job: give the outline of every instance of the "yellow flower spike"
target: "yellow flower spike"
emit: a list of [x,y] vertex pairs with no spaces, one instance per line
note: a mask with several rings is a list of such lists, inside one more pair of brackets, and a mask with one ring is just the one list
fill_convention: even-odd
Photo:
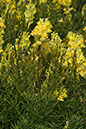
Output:
[[29,25],[33,23],[34,15],[36,12],[35,4],[34,4],[30,2],[28,3],[30,4],[26,5],[27,9],[24,13],[25,15],[25,20],[26,24],[25,22],[26,25],[28,22],[28,27],[31,26]]
[[39,40],[46,40],[47,36],[48,38],[48,33],[52,32],[51,31],[52,25],[51,25],[49,20],[48,20],[46,17],[44,21],[44,19],[40,19],[38,23],[37,21],[37,26],[35,26],[35,27],[31,34],[32,35],[36,38],[34,39],[38,39],[39,37]]
[[0,17],[0,53],[3,52],[2,45],[4,42],[3,38],[4,30],[6,26],[4,24],[4,19],[3,21],[2,17]]

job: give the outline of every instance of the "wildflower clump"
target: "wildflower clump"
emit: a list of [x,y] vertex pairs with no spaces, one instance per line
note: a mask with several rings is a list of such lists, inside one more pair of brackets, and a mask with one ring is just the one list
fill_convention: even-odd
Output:
[[40,18],[39,22],[37,22],[37,25],[32,32],[31,35],[33,35],[35,39],[39,41],[43,41],[47,39],[48,37],[48,33],[53,32],[51,31],[52,25],[51,26],[50,22],[47,17],[46,19],[45,17],[45,20]]
[[11,59],[12,57],[11,56],[15,57],[13,56],[15,56],[13,50],[14,46],[13,46],[10,44],[9,43],[6,47],[6,48],[2,53],[0,65],[0,76],[1,76],[3,72],[5,75],[5,72],[9,71],[11,67]]
[[25,14],[25,18],[26,26],[27,24],[29,28],[30,24],[32,24],[33,23],[34,15],[36,12],[35,4],[34,4],[30,2],[27,6],[26,4],[26,8],[27,8],[24,14]]
[[9,2],[11,2],[11,3],[7,5],[9,5],[8,8],[10,7],[9,13],[14,14],[16,11],[16,4],[14,0]]
[[55,10],[60,9],[61,9],[61,6],[64,6],[69,7],[71,4],[72,0],[53,0],[53,2],[55,5]]
[[60,63],[61,59],[61,58],[65,51],[64,44],[63,44],[61,39],[58,34],[58,33],[53,32],[51,35],[50,48],[51,46],[51,52],[54,58],[54,60],[58,60]]
[[72,0],[53,0],[53,3],[57,3],[56,2],[59,4],[67,6],[71,4]]
[[[12,0],[7,0],[6,2],[6,6],[5,4],[6,8],[5,11],[3,15],[6,16],[4,15],[8,14],[8,11],[11,16],[16,12],[16,4],[15,0],[10,1]],[[2,13],[3,13],[3,12],[2,11]]]
[[65,89],[61,87],[60,91],[59,92],[56,90],[55,89],[54,94],[57,98],[57,100],[62,101],[64,101],[64,98],[67,98],[67,93],[66,95],[67,91],[66,89],[65,91]]
[[0,17],[0,54],[3,50],[2,49],[2,45],[4,42],[3,38],[4,30],[6,26],[4,24],[4,19],[3,21],[2,17]]
[[68,42],[68,48],[72,49],[73,50],[80,49],[86,46],[84,44],[84,39],[82,35],[78,35],[72,32],[68,32],[68,33],[67,37],[69,41]]
[[[30,44],[29,36],[30,38],[30,36],[28,32],[23,32],[23,35],[22,33],[21,39],[17,38],[15,44],[16,51],[17,50],[20,48],[23,53],[23,50],[27,50]],[[19,35],[19,37],[20,37],[20,36]],[[20,41],[19,42],[19,40],[20,40]]]
[[64,60],[63,65],[69,66],[67,65],[69,65],[77,70],[76,71],[77,77],[80,73],[81,76],[86,77],[86,60],[83,54],[82,49],[83,48],[85,47],[84,43],[84,39],[82,35],[79,35],[72,32],[69,32],[67,36],[68,40],[67,48],[66,53],[64,57],[65,62]]

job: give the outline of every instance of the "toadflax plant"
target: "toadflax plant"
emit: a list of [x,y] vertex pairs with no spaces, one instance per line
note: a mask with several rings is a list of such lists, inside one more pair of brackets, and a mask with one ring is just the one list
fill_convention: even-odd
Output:
[[29,29],[29,26],[33,23],[34,15],[36,12],[35,4],[34,4],[30,2],[27,6],[26,4],[26,8],[27,8],[24,14],[25,14],[25,21],[26,27],[27,25]]
[[[75,129],[80,127],[81,129],[85,128],[83,123],[85,123],[85,101],[86,97],[85,93],[86,89],[85,90],[86,70],[86,59],[83,52],[85,48],[85,33],[86,29],[85,22],[85,12],[86,11],[82,10],[83,13],[79,14],[72,0],[1,0],[0,3],[0,105],[0,128],[7,128],[11,129],[13,127],[14,129],[18,128],[23,129],[29,129],[40,128],[46,129],[55,128],[60,129],[73,127]],[[74,118],[75,120],[74,124],[72,124]],[[75,22],[78,18],[79,22]],[[75,26],[76,23],[78,24]]]
[[[69,65],[75,69],[75,73],[77,76],[77,78],[79,78],[79,74],[85,78],[86,78],[86,60],[83,54],[82,49],[83,48],[85,47],[84,43],[84,39],[82,35],[79,35],[72,32],[69,32],[66,38],[68,39],[67,48],[64,58],[65,62],[64,60],[63,65],[68,66]],[[74,73],[73,74],[74,76]]]
[[3,51],[2,46],[2,45],[4,42],[3,38],[4,30],[6,26],[4,24],[4,20],[1,16],[0,18],[0,53]]

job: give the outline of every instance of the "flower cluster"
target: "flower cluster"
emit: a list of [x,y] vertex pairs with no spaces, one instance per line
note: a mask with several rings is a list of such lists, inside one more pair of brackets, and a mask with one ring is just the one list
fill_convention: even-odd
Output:
[[9,12],[11,15],[15,13],[16,11],[16,4],[15,0],[11,0],[13,1],[9,0],[5,1],[7,2],[5,12],[5,14],[7,14],[9,9]]
[[48,37],[48,33],[52,32],[51,31],[52,25],[51,25],[49,20],[47,19],[49,18],[45,18],[45,21],[44,19],[40,19],[38,23],[37,21],[37,26],[35,27],[31,34],[32,35],[34,36],[36,40],[41,41],[47,40],[45,39]]
[[64,101],[64,98],[67,98],[67,93],[66,95],[67,91],[61,87],[60,91],[59,92],[56,90],[55,89],[54,94],[57,98],[57,100],[62,101]]
[[0,65],[0,75],[1,77],[1,72],[4,71],[8,71],[11,67],[11,62],[10,64],[12,55],[14,57],[15,56],[13,52],[13,48],[14,48],[11,44],[7,44],[6,48],[2,53]]
[[48,80],[49,78],[51,75],[51,73],[52,75],[55,68],[54,64],[52,62],[49,67],[49,69],[46,69],[45,74]]
[[76,68],[76,72],[77,76],[77,78],[79,74],[84,77],[86,77],[86,60],[83,54],[82,49],[83,48],[85,47],[84,43],[84,39],[82,35],[78,35],[72,32],[69,32],[67,36],[68,40],[67,48],[66,53],[64,57],[65,62],[64,60],[63,65],[69,66],[68,65],[68,63],[71,67],[72,66]]
[[55,3],[55,9],[61,9],[61,6],[64,6],[69,7],[71,3],[72,0],[53,0],[53,3]]
[[76,35],[75,33],[71,32],[69,32],[67,36],[68,40],[69,40],[68,43],[68,48],[72,49],[73,50],[80,49],[86,46],[84,44],[84,39],[82,35]]
[[[18,48],[21,48],[22,52],[25,48],[26,50],[29,46],[30,45],[29,34],[28,32],[23,32],[23,36],[22,34],[20,42],[18,37],[18,39],[16,39],[15,46],[16,50],[18,50]],[[18,47],[18,45],[19,45],[19,46]]]
[[50,40],[51,51],[55,61],[55,58],[57,60],[58,59],[60,63],[63,53],[65,52],[64,44],[63,44],[61,39],[58,34],[58,33],[53,32],[51,35],[51,42]]
[[28,27],[31,26],[29,25],[33,23],[34,15],[36,12],[35,4],[31,3],[30,2],[27,6],[26,4],[26,8],[27,8],[24,14],[25,14],[25,21],[27,25],[28,23]]
[[53,4],[54,3],[58,2],[56,3],[60,5],[65,5],[66,6],[70,5],[72,0],[53,0]]
[[50,40],[48,39],[42,43],[41,48],[42,55],[45,55],[43,54],[47,55],[47,53],[51,52],[51,49]]
[[12,11],[12,14],[16,12],[16,4],[14,0],[12,2],[12,4],[10,10],[11,13]]
[[4,21],[0,16],[0,54],[3,50],[2,49],[2,45],[4,42],[3,38],[4,30],[6,26],[4,25]]

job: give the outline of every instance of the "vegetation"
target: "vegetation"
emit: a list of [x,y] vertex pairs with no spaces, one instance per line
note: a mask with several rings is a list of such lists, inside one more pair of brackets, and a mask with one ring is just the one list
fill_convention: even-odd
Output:
[[86,24],[86,4],[85,0],[1,0],[0,3],[0,129],[86,129]]

